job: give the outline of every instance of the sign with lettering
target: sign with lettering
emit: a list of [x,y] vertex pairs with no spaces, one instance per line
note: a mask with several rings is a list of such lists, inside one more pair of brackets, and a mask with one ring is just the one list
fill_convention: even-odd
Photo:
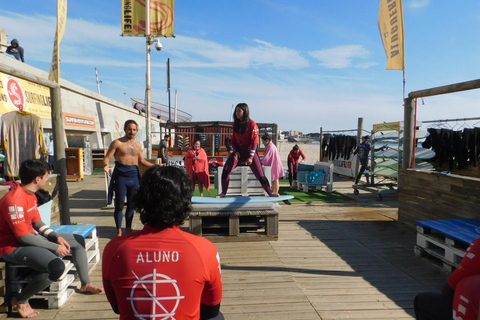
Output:
[[51,119],[51,107],[50,88],[6,74],[0,72],[0,113],[2,114],[14,111],[23,111],[32,113],[44,119]]

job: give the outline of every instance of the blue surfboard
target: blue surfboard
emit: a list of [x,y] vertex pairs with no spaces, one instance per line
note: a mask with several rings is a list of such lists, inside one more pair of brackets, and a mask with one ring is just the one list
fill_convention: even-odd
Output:
[[256,203],[260,203],[277,202],[292,199],[295,197],[291,195],[280,195],[279,197],[259,196],[228,196],[221,198],[192,196],[192,203],[197,204],[233,204]]

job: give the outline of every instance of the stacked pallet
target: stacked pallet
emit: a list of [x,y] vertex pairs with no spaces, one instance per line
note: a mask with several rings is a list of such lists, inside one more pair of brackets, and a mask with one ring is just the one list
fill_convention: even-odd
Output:
[[[65,270],[63,274],[57,281],[53,283],[46,289],[33,296],[30,300],[41,300],[46,302],[49,309],[54,308],[59,308],[64,305],[75,290],[79,283],[78,279],[78,274],[73,263],[71,255],[62,259],[65,265]],[[88,267],[90,272],[100,260],[99,240],[98,239],[95,225],[59,225],[50,227],[57,233],[72,233],[82,235],[85,239],[85,247],[87,254]],[[24,277],[20,280],[11,280],[9,284],[22,286],[29,282],[31,278],[28,277],[28,270],[32,270],[25,266],[12,264],[9,264],[8,270],[4,271],[12,274],[21,273]],[[33,276],[38,274],[34,272]]]
[[432,262],[440,266],[446,273],[451,273],[458,265],[464,256],[467,249],[471,242],[480,236],[480,220],[474,219],[449,219],[445,220],[437,220],[417,221],[417,241],[414,250],[415,256],[428,258]]
[[[265,192],[261,184],[255,176],[251,170],[249,166],[238,166],[231,172],[230,176],[230,180],[228,190],[228,195],[241,195],[245,196],[250,195],[265,195]],[[221,178],[223,171],[223,167],[219,167],[218,170],[215,181],[215,187],[218,191],[222,189],[221,182]],[[271,167],[264,167],[265,176],[271,185]]]
[[267,203],[231,204],[225,205],[203,204],[192,204],[192,210],[189,215],[189,224],[190,232],[197,235],[203,236],[214,242],[237,241],[256,241],[258,240],[269,241],[278,239],[278,211],[274,208],[275,204],[271,202]]

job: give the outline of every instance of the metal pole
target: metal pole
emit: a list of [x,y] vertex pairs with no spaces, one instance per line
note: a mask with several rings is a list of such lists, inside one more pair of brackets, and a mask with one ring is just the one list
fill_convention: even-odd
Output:
[[150,59],[151,45],[152,41],[150,33],[150,0],[145,0],[145,25],[146,47],[146,95],[147,99],[146,114],[146,130],[147,152],[147,160],[151,158],[152,151],[151,132],[151,91],[150,68]]
[[167,84],[168,100],[169,116],[168,121],[171,122],[171,103],[170,86],[170,60],[168,57],[167,62]]
[[175,90],[175,107],[174,118],[174,122],[177,122],[177,90]]

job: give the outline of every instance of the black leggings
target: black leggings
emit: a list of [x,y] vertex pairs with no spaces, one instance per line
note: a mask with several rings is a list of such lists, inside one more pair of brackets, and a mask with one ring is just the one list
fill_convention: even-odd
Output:
[[426,292],[418,294],[415,298],[414,303],[415,314],[417,320],[452,320],[453,308],[454,290],[446,283],[442,288],[441,292]]

